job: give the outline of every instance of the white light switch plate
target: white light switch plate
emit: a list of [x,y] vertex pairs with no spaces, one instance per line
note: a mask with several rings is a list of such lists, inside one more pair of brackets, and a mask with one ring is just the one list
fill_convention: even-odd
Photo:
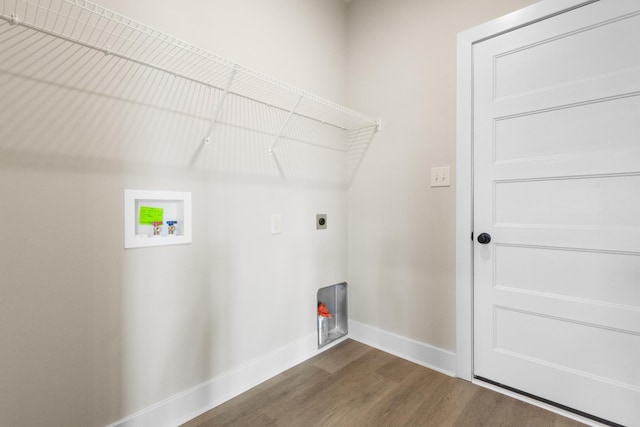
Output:
[[282,215],[280,214],[272,214],[271,221],[271,234],[275,235],[276,234],[281,234],[282,232]]
[[435,167],[431,169],[431,187],[446,187],[450,186],[450,169],[449,165],[444,167]]

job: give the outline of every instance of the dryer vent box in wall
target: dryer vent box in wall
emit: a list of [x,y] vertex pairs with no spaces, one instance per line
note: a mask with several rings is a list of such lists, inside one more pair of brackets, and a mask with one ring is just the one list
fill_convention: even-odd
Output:
[[348,315],[347,284],[346,282],[319,289],[317,293],[318,309],[317,321],[318,327],[318,349],[348,334]]
[[124,248],[135,248],[184,244],[189,244],[192,240],[192,233],[191,192],[125,190],[124,195]]

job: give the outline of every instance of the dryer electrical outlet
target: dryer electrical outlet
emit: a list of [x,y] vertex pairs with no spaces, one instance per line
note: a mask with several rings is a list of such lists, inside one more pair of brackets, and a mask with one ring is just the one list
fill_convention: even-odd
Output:
[[317,214],[316,217],[316,229],[320,230],[321,229],[326,229],[327,227],[327,214]]

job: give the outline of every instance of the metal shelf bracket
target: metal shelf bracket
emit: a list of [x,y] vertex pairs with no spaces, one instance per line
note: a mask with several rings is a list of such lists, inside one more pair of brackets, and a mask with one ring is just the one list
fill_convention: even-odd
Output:
[[295,105],[290,111],[287,117],[283,123],[281,127],[272,144],[269,149],[269,155],[275,155],[273,150],[276,145],[282,136],[286,127],[296,110],[300,104],[305,94],[301,94],[298,98]]
[[216,126],[218,122],[218,117],[220,113],[222,106],[229,92],[237,72],[237,67],[233,67],[231,72],[229,78],[222,94],[215,108],[212,119],[210,127],[205,138],[203,142],[207,145],[211,143],[211,139],[215,130]]

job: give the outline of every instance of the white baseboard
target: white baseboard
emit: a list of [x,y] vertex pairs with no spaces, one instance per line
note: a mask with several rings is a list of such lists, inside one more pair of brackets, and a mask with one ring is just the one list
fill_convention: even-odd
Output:
[[355,340],[410,361],[440,372],[450,376],[455,376],[456,368],[456,357],[455,353],[398,335],[369,326],[365,324],[350,320],[349,323],[349,337]]
[[320,350],[317,349],[317,334],[313,333],[301,339],[279,348],[244,365],[191,388],[107,426],[112,427],[177,427],[236,396],[288,369],[330,348],[343,341],[346,337],[327,345]]
[[177,427],[288,369],[350,338],[389,353],[451,376],[455,375],[455,354],[450,352],[369,326],[358,322],[349,321],[349,335],[317,350],[317,334],[313,333],[296,341],[279,348],[244,365],[191,388],[107,426],[112,427]]

